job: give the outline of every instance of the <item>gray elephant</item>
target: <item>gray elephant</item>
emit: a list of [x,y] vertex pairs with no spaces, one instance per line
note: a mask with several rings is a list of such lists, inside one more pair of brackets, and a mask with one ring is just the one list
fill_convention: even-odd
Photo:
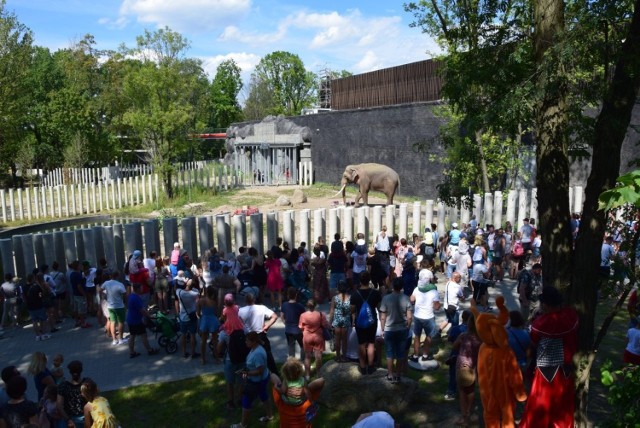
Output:
[[393,205],[393,199],[399,185],[399,175],[392,169],[384,165],[373,163],[365,163],[356,165],[348,165],[343,173],[341,183],[342,187],[334,197],[342,193],[343,202],[346,206],[346,196],[345,188],[348,183],[353,183],[359,185],[359,191],[355,199],[355,207],[359,207],[359,201],[362,197],[364,205],[368,205],[368,194],[370,190],[380,191],[387,196],[387,205]]

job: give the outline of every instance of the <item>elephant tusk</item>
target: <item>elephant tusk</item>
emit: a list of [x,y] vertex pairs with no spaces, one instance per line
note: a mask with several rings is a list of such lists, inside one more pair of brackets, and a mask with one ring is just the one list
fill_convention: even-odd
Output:
[[345,185],[343,185],[341,189],[334,195],[331,197],[335,197],[341,194],[345,188],[346,187],[346,183]]

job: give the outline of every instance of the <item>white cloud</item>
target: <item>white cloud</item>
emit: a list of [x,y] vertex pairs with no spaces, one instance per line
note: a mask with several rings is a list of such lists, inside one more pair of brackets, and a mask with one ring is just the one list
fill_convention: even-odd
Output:
[[98,24],[105,26],[110,29],[123,29],[131,21],[125,16],[120,15],[117,19],[113,20],[109,18],[103,17],[98,20]]
[[168,26],[174,30],[179,31],[203,32],[221,28],[229,23],[240,19],[246,15],[251,7],[251,0],[123,0],[120,10],[120,18],[133,16],[139,22],[145,24],[154,24],[159,27]]
[[215,77],[217,68],[222,62],[230,59],[234,60],[241,70],[241,76],[245,85],[247,85],[250,79],[251,74],[260,60],[260,56],[252,53],[241,52],[237,53],[231,53],[223,55],[218,55],[210,57],[201,58],[203,63],[203,68],[211,80]]
[[370,50],[365,52],[365,53],[359,62],[354,65],[354,72],[361,73],[375,70],[379,69],[384,68],[384,64],[378,57],[375,52]]
[[283,39],[286,33],[286,26],[279,26],[276,32],[270,33],[261,33],[248,31],[244,31],[235,26],[227,26],[218,38],[219,41],[230,42],[237,42],[257,46],[268,45],[266,44],[274,43]]

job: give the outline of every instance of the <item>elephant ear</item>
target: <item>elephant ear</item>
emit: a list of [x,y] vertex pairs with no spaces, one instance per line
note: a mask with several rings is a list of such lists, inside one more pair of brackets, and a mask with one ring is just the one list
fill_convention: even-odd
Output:
[[350,171],[351,175],[351,179],[353,183],[357,182],[357,181],[359,177],[358,170],[355,168],[351,168]]

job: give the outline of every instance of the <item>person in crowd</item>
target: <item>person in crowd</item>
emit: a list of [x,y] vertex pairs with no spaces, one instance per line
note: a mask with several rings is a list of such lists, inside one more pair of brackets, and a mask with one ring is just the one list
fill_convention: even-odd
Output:
[[[359,347],[359,370],[362,375],[374,373],[377,368],[374,364],[376,331],[378,322],[375,312],[379,307],[382,298],[380,292],[377,290],[370,288],[370,274],[366,271],[361,274],[359,288],[350,297],[352,322],[355,326]],[[366,302],[370,310],[366,317],[368,320],[368,325],[363,325],[356,322],[360,314],[362,308],[365,302]]]
[[36,274],[34,270],[36,281],[40,286],[44,292],[43,297],[43,304],[47,317],[47,324],[46,329],[51,333],[59,331],[59,329],[56,325],[57,318],[55,302],[55,283],[48,273],[49,269],[48,265],[43,265]]
[[640,324],[637,319],[633,326],[628,329],[626,336],[627,341],[624,352],[623,357],[623,362],[626,364],[640,365]]
[[388,276],[382,267],[379,260],[375,255],[375,251],[374,248],[369,248],[369,251],[367,260],[367,264],[369,267],[369,272],[371,280],[371,283],[374,289],[379,290],[382,294],[386,293],[386,284]]
[[247,334],[246,339],[246,344],[250,351],[246,359],[246,367],[240,371],[243,378],[246,382],[242,395],[242,418],[241,422],[230,426],[233,428],[244,428],[248,426],[251,407],[256,398],[260,399],[264,406],[266,415],[259,418],[260,422],[270,422],[273,418],[272,411],[267,392],[267,388],[270,378],[270,372],[267,361],[267,353],[257,332],[253,331]]
[[38,407],[36,403],[25,398],[25,394],[27,389],[27,380],[20,375],[16,375],[9,380],[6,386],[6,391],[9,398],[8,402],[1,411],[2,418],[6,424],[7,428],[21,428],[24,426],[38,426]]
[[413,249],[413,246],[410,246],[406,239],[407,238],[402,238],[394,242],[394,254],[396,259],[395,274],[396,277],[401,277],[405,261],[405,257],[409,251],[409,247]]
[[300,360],[304,361],[305,357],[303,342],[303,336],[302,331],[299,326],[300,317],[306,310],[304,306],[297,301],[298,290],[293,287],[289,287],[287,291],[288,297],[288,301],[282,304],[281,318],[285,326],[285,334],[287,341],[289,357],[295,357],[295,344],[297,343],[300,348]]
[[513,238],[510,255],[509,276],[512,279],[516,279],[519,273],[525,266],[525,258],[524,247],[521,240],[521,232],[516,232]]
[[347,362],[346,354],[348,337],[351,329],[351,307],[349,289],[348,285],[345,280],[338,282],[338,293],[331,300],[329,315],[329,321],[334,332],[334,337],[336,357],[336,362]]
[[11,365],[3,368],[0,376],[1,376],[4,385],[2,389],[0,389],[0,409],[4,407],[8,401],[9,397],[7,393],[6,388],[10,379],[15,376],[19,376],[20,373],[16,366]]
[[18,298],[21,298],[20,293],[20,289],[18,285],[19,280],[11,273],[6,273],[4,277],[5,281],[1,285],[0,291],[4,300],[2,316],[0,323],[0,330],[7,325],[7,321],[9,321],[9,327],[18,327]]
[[459,324],[460,302],[465,300],[462,283],[462,276],[460,272],[457,271],[453,273],[451,280],[449,280],[445,286],[445,296],[444,303],[445,315],[446,317],[440,325],[438,329],[442,332],[444,332],[448,325],[455,326]]
[[440,269],[440,273],[446,273],[447,257],[447,236],[440,236],[438,242],[438,257]]
[[502,281],[504,277],[504,273],[503,266],[505,256],[506,248],[506,241],[503,228],[498,228],[495,234],[494,239],[494,245],[492,261],[492,266],[494,270],[494,279],[497,281]]
[[393,292],[383,297],[380,305],[379,316],[387,355],[387,381],[394,383],[399,383],[406,370],[407,348],[408,333],[412,323],[412,308],[410,300],[406,295],[402,293],[404,285],[402,278],[396,278],[393,282]]
[[515,355],[517,361],[522,373],[523,379],[526,379],[528,362],[531,352],[531,341],[529,333],[525,328],[525,320],[521,311],[509,311],[510,325],[507,329],[509,344]]
[[300,315],[299,327],[302,331],[303,339],[303,344],[305,356],[304,362],[306,378],[309,379],[311,374],[311,356],[315,356],[316,372],[319,373],[322,363],[322,354],[325,349],[325,340],[323,334],[323,329],[331,327],[323,312],[317,310],[317,305],[313,299],[309,299],[306,305],[306,312]]
[[[345,251],[341,241],[339,241],[339,234],[338,239],[332,244],[328,259],[328,263],[330,272],[329,283],[329,289],[332,297],[336,294],[339,281],[346,281],[347,259]],[[335,244],[339,242],[339,245]]]
[[526,321],[530,320],[540,307],[539,298],[543,287],[542,278],[542,268],[541,264],[537,263],[532,266],[531,270],[523,269],[518,276],[518,293],[522,316]]
[[106,298],[109,317],[109,325],[112,342],[114,346],[127,343],[129,341],[123,337],[124,333],[124,323],[126,316],[125,304],[124,300],[126,296],[126,289],[123,283],[119,281],[120,275],[120,271],[112,271],[110,280],[104,282],[100,287],[106,294]]
[[603,280],[608,280],[611,274],[611,263],[614,258],[616,253],[614,248],[612,244],[613,242],[613,236],[610,235],[606,237],[601,247],[600,275]]
[[417,286],[418,278],[418,274],[416,268],[416,257],[414,257],[411,247],[406,255],[401,277],[403,281],[403,291],[405,295],[410,296],[414,290]]
[[[437,334],[437,330],[435,322],[435,311],[440,309],[440,302],[438,292],[436,286],[432,283],[433,275],[431,271],[426,269],[421,269],[419,276],[418,286],[414,289],[409,301],[415,305],[413,317],[413,326],[414,338],[413,349],[414,353],[410,358],[412,362],[426,361],[433,360],[433,355],[430,350],[432,338]],[[420,342],[423,331],[425,335],[422,355],[420,358]]]
[[67,365],[71,378],[61,383],[58,388],[58,401],[62,410],[64,420],[70,420],[76,428],[84,428],[84,407],[86,400],[82,396],[80,388],[84,378],[82,378],[83,364],[77,360],[73,360]]
[[113,412],[107,399],[101,396],[95,382],[89,378],[85,378],[81,385],[81,393],[87,402],[84,407],[85,428],[119,428],[119,424]]
[[251,247],[248,251],[252,259],[252,262],[250,270],[251,271],[253,284],[259,288],[261,296],[256,296],[256,298],[261,297],[264,290],[266,286],[267,278],[267,274],[266,269],[264,263],[264,257],[258,253],[257,249]]
[[164,261],[161,257],[157,257],[155,263],[154,275],[155,277],[154,290],[158,307],[158,309],[164,313],[167,313],[169,308],[167,299],[170,292],[170,283],[173,279],[169,268],[165,265]]
[[285,428],[301,428],[310,427],[310,421],[307,420],[307,409],[317,400],[325,382],[323,378],[319,378],[307,383],[304,377],[304,367],[298,359],[290,358],[282,365],[282,380],[275,374],[271,373],[271,381],[273,385],[273,393],[274,401],[280,417],[280,427]]
[[318,303],[323,303],[328,300],[330,295],[327,277],[328,266],[327,261],[327,257],[328,253],[324,252],[321,245],[316,244],[313,248],[310,262],[312,269],[312,279],[314,298]]
[[357,287],[358,282],[354,282],[353,277],[354,259],[352,255],[355,250],[355,244],[351,241],[346,241],[344,246],[345,250],[345,253],[347,260],[345,267],[345,274],[347,282],[353,286]]
[[172,266],[175,268],[176,272],[172,272],[172,273],[174,277],[177,271],[177,266],[181,257],[181,246],[179,242],[175,242],[173,245],[173,250],[171,251],[170,266]]
[[39,424],[41,427],[46,426],[54,428],[66,428],[68,425],[62,415],[62,409],[57,399],[58,395],[58,389],[56,385],[50,385],[45,388],[42,401],[40,403],[39,408],[40,406]]
[[92,325],[86,322],[87,310],[87,300],[85,288],[85,279],[81,270],[81,266],[80,262],[76,260],[71,263],[69,267],[70,267],[69,283],[71,287],[73,295],[74,311],[76,322],[76,327],[86,328],[90,328]]
[[95,281],[97,276],[97,269],[91,266],[90,262],[86,260],[81,262],[82,268],[82,272],[85,280],[84,282],[85,296],[87,303],[87,313],[95,315],[97,312],[97,305],[96,300],[97,294]]
[[267,365],[269,370],[273,373],[279,373],[271,350],[271,346],[267,334],[270,328],[278,319],[277,314],[267,307],[260,304],[256,304],[254,295],[250,293],[245,296],[246,305],[240,309],[238,314],[244,325],[246,333],[254,332],[258,335],[267,356]]
[[[198,326],[197,309],[197,303],[199,295],[198,291],[192,289],[193,282],[188,282],[185,288],[176,290],[177,304],[179,305],[178,316],[181,335],[180,340],[184,359],[191,357],[193,359],[200,357],[200,353],[196,353],[196,334]],[[190,353],[186,349],[186,334],[190,334]]]
[[235,277],[231,275],[229,266],[222,266],[222,273],[214,278],[213,283],[213,287],[217,292],[217,297],[216,299],[219,312],[222,311],[223,301],[225,295],[239,289],[242,283]]
[[521,242],[524,249],[525,255],[530,253],[532,249],[532,243],[534,230],[530,223],[530,218],[525,218],[519,232],[521,236]]
[[213,358],[215,363],[219,364],[220,360],[216,352],[218,344],[218,335],[220,324],[217,315],[216,290],[212,287],[207,287],[205,291],[204,297],[197,300],[197,314],[199,318],[199,330],[201,338],[201,360],[202,364],[206,364],[206,349],[208,340],[210,339],[209,346],[212,352]]
[[531,262],[535,264],[536,263],[540,263],[541,261],[541,250],[542,240],[540,235],[538,234],[537,233],[532,242],[532,249]]
[[45,300],[49,299],[50,300],[52,296],[48,286],[43,281],[37,281],[31,273],[28,277],[27,281],[32,283],[27,289],[26,298],[26,302],[30,317],[32,321],[36,341],[47,340],[51,338],[49,331],[49,325],[47,322],[47,317],[45,305]]
[[[381,230],[376,236],[375,243],[374,241],[375,254],[388,278],[390,274],[390,259],[391,245],[392,243],[390,238],[387,233],[387,227],[385,224],[381,229]],[[358,285],[360,283],[354,283]]]
[[384,411],[372,411],[374,412],[363,413],[359,416],[352,428],[399,428],[400,424],[396,424],[394,418],[388,413]]
[[62,354],[55,354],[52,360],[52,367],[50,371],[56,385],[60,385],[64,380],[64,367],[63,369],[64,358]]
[[146,308],[140,295],[142,292],[142,286],[140,283],[134,282],[132,287],[133,291],[128,300],[128,309],[126,317],[126,321],[129,328],[130,335],[128,343],[129,349],[129,358],[135,358],[141,355],[135,351],[135,345],[136,337],[139,336],[143,344],[149,355],[155,355],[160,351],[156,348],[152,348],[148,341],[144,318],[149,316]]
[[530,332],[532,344],[536,349],[536,363],[530,395],[527,401],[521,422],[519,426],[524,428],[546,426],[555,426],[570,427],[574,426],[575,390],[575,381],[573,367],[573,357],[577,349],[578,314],[574,308],[563,306],[563,297],[555,287],[549,286],[544,286],[540,299],[542,314],[532,321]]
[[27,372],[34,377],[34,383],[37,393],[37,398],[38,402],[41,400],[46,386],[52,385],[56,384],[51,373],[47,367],[47,358],[45,354],[41,352],[34,352]]
[[447,242],[448,242],[448,246],[458,246],[459,243],[461,238],[461,232],[458,227],[458,223],[454,222],[451,226],[452,228],[449,232]]
[[[445,401],[451,401],[455,400],[457,393],[456,366],[459,349],[453,349],[453,346],[446,362],[449,367],[449,371],[447,391],[444,396]],[[470,310],[463,310],[461,317],[461,323],[452,327],[447,334],[447,339],[451,344],[455,343],[459,336],[467,331],[467,324],[469,319],[472,314]]]
[[466,239],[462,239],[459,244],[457,251],[455,251],[450,261],[454,264],[455,270],[460,276],[460,281],[459,283],[464,285],[468,284],[469,274],[468,276],[469,270],[473,265],[471,256],[469,254],[469,246]]
[[56,322],[61,323],[64,317],[67,306],[66,304],[67,300],[67,294],[68,290],[67,283],[67,279],[64,273],[60,271],[60,267],[58,261],[53,261],[51,267],[49,274],[54,284],[55,298]]
[[489,262],[484,263],[473,263],[472,284],[473,299],[484,307],[486,311],[490,311],[491,309],[488,305],[488,299],[489,295],[488,292],[489,278],[491,274],[489,267]]
[[269,250],[267,253],[267,258],[264,263],[268,273],[267,275],[266,288],[270,295],[272,305],[276,311],[279,311],[282,306],[282,293],[284,286],[281,273],[281,263],[279,258],[275,258],[273,252]]
[[477,334],[474,316],[471,314],[467,323],[467,331],[461,334],[453,344],[453,348],[458,354],[456,362],[456,378],[461,414],[461,418],[456,421],[456,425],[466,426],[469,424],[470,416],[474,404],[475,394],[476,374],[478,355],[481,342]]

